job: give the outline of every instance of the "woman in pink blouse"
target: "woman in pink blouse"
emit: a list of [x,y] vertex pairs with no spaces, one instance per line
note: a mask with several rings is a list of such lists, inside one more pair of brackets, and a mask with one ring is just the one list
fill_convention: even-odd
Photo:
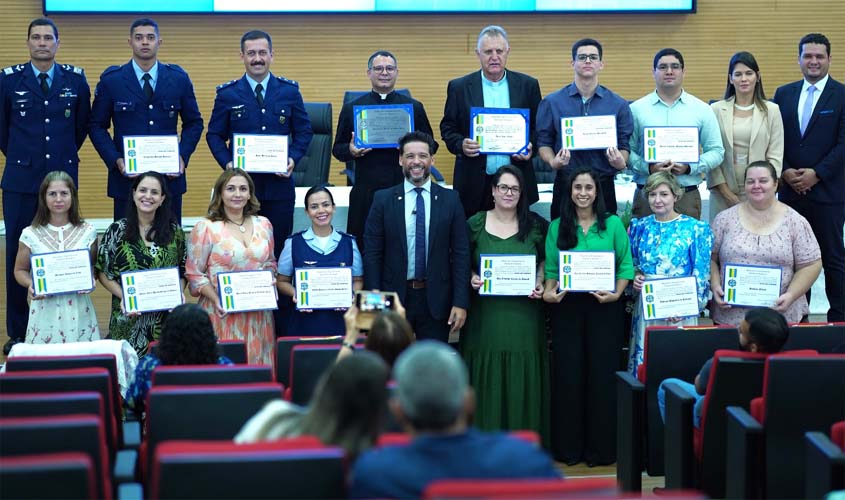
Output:
[[746,200],[719,213],[713,223],[714,242],[711,257],[711,286],[715,306],[712,312],[713,321],[718,324],[738,325],[743,318],[747,308],[726,304],[722,278],[726,264],[739,264],[780,267],[782,275],[780,295],[770,306],[784,315],[788,322],[798,322],[810,311],[805,295],[820,274],[821,266],[821,256],[818,243],[807,220],[791,208],[776,199],[778,183],[775,167],[767,161],[758,161],[750,164],[745,173],[745,186]]
[[260,205],[254,194],[254,184],[249,175],[241,169],[226,170],[216,181],[206,217],[197,222],[191,234],[186,269],[191,295],[200,297],[199,304],[208,311],[218,338],[226,340],[231,339],[246,340],[248,362],[252,364],[272,364],[273,346],[275,337],[273,313],[269,310],[229,313],[223,310],[217,289],[217,274],[221,272],[256,270],[271,270],[275,273],[273,229],[267,218],[257,215]]

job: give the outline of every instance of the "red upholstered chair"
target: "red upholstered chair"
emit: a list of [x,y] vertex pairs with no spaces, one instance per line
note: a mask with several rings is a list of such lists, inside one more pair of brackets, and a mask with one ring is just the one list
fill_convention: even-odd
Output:
[[[412,440],[411,435],[404,433],[382,433],[378,438],[375,447],[395,446],[404,446],[410,444]],[[509,435],[513,437],[536,445],[540,445],[540,437],[535,431],[529,430],[517,430],[509,432]]]
[[831,425],[830,438],[822,432],[806,432],[805,437],[805,482],[804,497],[812,499],[825,497],[830,492],[845,489],[845,421],[841,421]]
[[257,365],[241,364],[239,365],[186,365],[168,366],[160,365],[153,370],[152,377],[152,386],[177,385],[222,385],[267,382],[273,382],[273,374],[272,367],[268,365]]
[[295,345],[291,351],[290,372],[289,378],[290,384],[285,392],[285,399],[299,405],[306,405],[310,400],[319,379],[325,371],[335,363],[340,346],[339,344],[316,344],[312,345]]
[[276,354],[275,358],[276,368],[276,380],[287,387],[290,387],[290,377],[291,355],[294,347],[301,345],[334,345],[339,346],[343,340],[343,336],[330,336],[326,337],[281,337],[276,340]]
[[831,437],[831,441],[841,449],[845,450],[845,421],[840,421],[832,425],[830,433]]
[[65,498],[94,500],[99,498],[95,473],[95,468],[89,455],[79,452],[59,453],[0,457],[0,498],[8,499],[15,498]]
[[492,480],[487,479],[467,480],[441,480],[430,483],[423,492],[423,498],[431,500],[440,499],[473,499],[496,498],[529,498],[538,499],[561,498],[615,498],[617,494],[617,486],[615,480],[603,478],[586,478],[577,480],[531,479]]

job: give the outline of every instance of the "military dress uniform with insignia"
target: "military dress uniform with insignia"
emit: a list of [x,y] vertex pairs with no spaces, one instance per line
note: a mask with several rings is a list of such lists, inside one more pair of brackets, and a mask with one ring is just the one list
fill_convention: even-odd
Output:
[[[176,135],[178,120],[181,116],[182,126],[179,150],[186,167],[202,135],[203,121],[195,96],[193,86],[187,73],[177,65],[158,62],[158,73],[152,98],[146,96],[130,60],[126,65],[108,67],[102,74],[96,88],[91,117],[90,135],[92,143],[108,168],[108,196],[114,199],[114,220],[124,218],[132,180],[119,172],[116,161],[123,157],[123,137],[137,135]],[[181,199],[186,190],[186,179],[184,174],[174,178],[167,177],[173,215],[181,222]],[[108,129],[113,123],[113,137],[109,135]]]
[[[230,146],[234,133],[287,135],[289,139],[288,153],[296,166],[305,154],[313,135],[309,119],[297,82],[270,74],[263,98],[263,107],[259,104],[246,77],[218,86],[212,114],[209,121],[206,139],[212,154],[223,169],[234,158]],[[256,197],[261,203],[260,214],[268,218],[273,226],[275,243],[274,255],[279,256],[285,241],[292,232],[295,197],[295,187],[293,177],[288,178],[266,173],[249,174],[254,179]]]
[[78,151],[85,139],[90,112],[90,90],[82,69],[71,65],[54,63],[52,77],[46,95],[31,63],[27,62],[5,68],[0,73],[0,147],[6,159],[2,180],[4,218],[6,233],[6,264],[7,332],[10,338],[23,341],[27,325],[28,310],[26,289],[18,285],[13,274],[21,231],[31,224],[37,208],[37,194],[41,183],[48,171],[59,170],[68,173],[78,185]]

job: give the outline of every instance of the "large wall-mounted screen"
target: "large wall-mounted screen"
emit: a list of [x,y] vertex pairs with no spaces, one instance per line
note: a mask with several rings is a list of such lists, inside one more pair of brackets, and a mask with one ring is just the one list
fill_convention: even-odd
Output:
[[44,0],[44,12],[48,14],[69,13],[259,13],[342,13],[425,13],[478,12],[492,13],[501,12],[565,12],[580,13],[603,12],[676,12],[695,13],[696,0],[254,0],[246,3],[241,0],[146,0],[140,3],[123,0]]

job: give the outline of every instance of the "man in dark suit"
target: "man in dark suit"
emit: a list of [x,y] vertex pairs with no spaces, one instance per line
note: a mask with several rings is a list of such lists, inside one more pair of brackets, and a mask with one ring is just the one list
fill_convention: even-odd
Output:
[[[125,171],[123,140],[125,136],[177,135],[177,122],[181,116],[182,128],[179,143],[180,168],[178,173],[167,174],[168,188],[174,217],[181,221],[182,196],[186,191],[185,168],[199,141],[203,130],[203,123],[189,75],[180,66],[158,62],[157,53],[162,41],[157,23],[153,19],[143,18],[132,22],[128,43],[133,53],[132,61],[120,66],[111,66],[103,72],[95,91],[90,127],[91,141],[108,168],[108,196],[113,198],[113,214],[115,221],[124,217],[129,195],[131,180]],[[113,125],[113,138],[107,131]]]
[[457,332],[464,324],[469,301],[470,260],[468,238],[464,213],[457,192],[442,187],[431,181],[432,152],[435,142],[430,135],[420,132],[410,132],[399,140],[399,163],[402,167],[405,179],[403,183],[376,193],[365,227],[365,239],[364,266],[365,288],[396,292],[406,308],[407,317],[418,339],[430,338],[446,342],[450,332]]
[[206,139],[212,154],[220,166],[226,169],[233,168],[231,144],[232,133],[288,135],[288,168],[286,173],[258,173],[250,174],[255,184],[256,195],[261,204],[260,214],[268,218],[273,226],[275,243],[274,254],[279,257],[285,241],[292,232],[295,197],[295,185],[291,175],[296,165],[304,156],[313,136],[311,125],[297,82],[272,74],[269,69],[274,57],[271,36],[266,32],[255,30],[244,34],[241,39],[241,57],[247,73],[241,78],[218,86]]
[[[449,151],[456,155],[454,171],[454,187],[460,195],[467,218],[479,211],[492,209],[491,176],[503,165],[512,164],[522,171],[525,182],[524,195],[530,205],[539,200],[534,170],[530,162],[535,134],[535,119],[541,98],[539,83],[534,77],[505,69],[510,49],[506,31],[498,26],[488,26],[481,31],[478,38],[476,52],[481,64],[481,71],[474,72],[449,82],[443,120],[439,123],[442,137]],[[501,155],[481,154],[479,143],[470,139],[471,107],[516,108],[529,109],[530,142],[528,154]]]
[[[414,129],[433,135],[430,123],[422,103],[405,95],[394,92],[399,70],[395,56],[391,52],[380,50],[372,54],[368,60],[367,74],[372,84],[372,90],[364,95],[343,105],[339,115],[336,135],[332,151],[333,157],[342,162],[355,161],[355,181],[350,194],[347,222],[347,232],[355,237],[359,246],[363,250],[364,226],[375,192],[394,185],[402,181],[403,176],[401,168],[395,164],[397,153],[396,148],[356,148],[354,137],[354,106],[394,105],[409,104],[413,106],[413,119]],[[431,153],[436,153],[437,144]]]
[[32,20],[28,28],[27,40],[31,61],[4,68],[0,74],[0,149],[5,157],[5,166],[2,178],[2,199],[6,236],[6,297],[7,307],[6,330],[10,340],[4,348],[5,355],[15,342],[24,340],[27,327],[28,310],[26,289],[18,285],[13,275],[20,234],[30,224],[36,212],[40,184],[47,173],[54,170],[65,171],[78,184],[78,150],[85,140],[90,112],[90,91],[82,68],[55,63],[55,56],[60,44],[58,30],[54,22],[45,18]]
[[845,221],[845,86],[829,76],[830,56],[830,42],[823,34],[812,33],[802,38],[799,43],[799,63],[804,79],[777,88],[773,101],[779,105],[784,125],[784,155],[782,181],[779,191],[779,199],[792,207],[809,221],[821,249],[826,292],[830,307],[827,316],[828,321],[845,321],[845,246],[843,242],[843,225]]

